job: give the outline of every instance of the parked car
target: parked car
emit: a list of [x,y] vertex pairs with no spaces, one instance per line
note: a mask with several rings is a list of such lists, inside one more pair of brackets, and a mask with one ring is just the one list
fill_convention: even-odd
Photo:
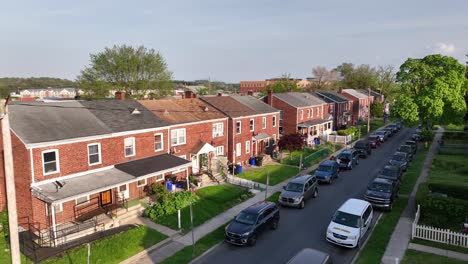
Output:
[[279,197],[279,202],[281,205],[288,206],[297,207],[303,209],[305,205],[305,201],[311,197],[316,198],[318,195],[317,181],[316,176],[310,175],[305,175],[296,177],[289,181],[287,185],[283,187],[283,191],[281,193]]
[[271,202],[263,201],[254,204],[241,211],[225,229],[225,241],[232,244],[239,245],[248,245],[252,246],[256,244],[257,238],[260,234],[268,228],[277,229],[279,223],[280,215],[279,210],[275,203]]
[[417,151],[418,145],[417,147],[417,142],[413,140],[407,140],[406,142],[405,140],[405,145],[409,145],[412,146],[413,150],[413,155],[415,155]]
[[394,165],[399,167],[403,170],[401,171],[406,171],[408,166],[408,161],[407,154],[403,152],[396,152],[389,161],[390,166],[391,165]]
[[348,149],[343,151],[337,155],[336,160],[339,165],[340,168],[344,169],[351,170],[354,166],[359,164],[359,153],[357,150],[353,149]]
[[387,128],[391,128],[393,130],[393,134],[396,134],[399,130],[398,126],[395,124],[391,124],[386,127]]
[[326,182],[330,184],[332,184],[333,180],[337,178],[338,178],[339,170],[339,164],[334,160],[326,160],[321,163],[320,163],[315,172],[316,179],[320,182]]
[[421,141],[422,140],[421,136],[417,133],[413,133],[415,134],[412,134],[411,139],[415,141]]
[[381,129],[384,131],[387,131],[388,133],[388,137],[393,137],[393,136],[395,133],[393,129],[391,128],[386,127],[386,128]]
[[396,183],[391,180],[382,178],[376,178],[368,185],[365,196],[365,200],[369,202],[373,207],[384,208],[389,211],[392,209],[393,203],[396,197],[397,197],[397,193],[398,189]]
[[317,264],[332,264],[332,261],[330,257],[327,253],[314,249],[309,248],[305,248],[300,251],[287,262],[287,264],[308,264],[312,263]]
[[373,210],[371,204],[368,202],[363,200],[350,198],[335,212],[327,229],[326,238],[327,241],[338,245],[350,248],[354,248],[358,246],[360,240],[370,228],[373,216]]
[[383,130],[379,130],[374,133],[375,134],[381,137],[381,142],[383,142],[387,141],[389,136],[388,137],[389,133],[390,132]]
[[401,178],[403,173],[400,167],[392,165],[385,165],[383,169],[379,171],[378,175],[376,176],[379,178],[383,178],[391,180],[395,182],[398,188],[399,188],[401,182]]
[[369,143],[372,149],[373,148],[377,148],[381,143],[380,136],[376,135],[372,135],[368,136],[367,140]]
[[371,155],[372,152],[371,147],[369,142],[365,140],[359,140],[361,141],[357,141],[354,145],[354,149],[358,151],[359,152],[359,156],[362,157],[366,158]]
[[403,127],[403,122],[402,121],[398,121],[394,123],[397,125],[397,126],[399,130]]
[[402,145],[396,150],[399,152],[403,152],[407,154],[407,157],[409,161],[412,161],[413,157],[413,147],[409,145]]

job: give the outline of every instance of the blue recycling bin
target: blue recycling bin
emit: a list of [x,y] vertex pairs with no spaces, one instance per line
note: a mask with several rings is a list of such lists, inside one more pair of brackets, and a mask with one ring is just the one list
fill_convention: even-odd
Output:
[[238,165],[237,168],[237,174],[241,174],[243,170],[243,166],[242,165]]
[[166,184],[167,189],[170,191],[172,191],[173,187],[173,183],[170,181],[169,180]]
[[256,158],[255,157],[251,157],[250,160],[250,164],[254,166],[256,165]]

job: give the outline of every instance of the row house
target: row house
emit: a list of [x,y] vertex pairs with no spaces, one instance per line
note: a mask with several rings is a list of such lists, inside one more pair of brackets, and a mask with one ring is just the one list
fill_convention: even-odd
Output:
[[74,98],[77,94],[77,92],[75,88],[39,88],[37,89],[25,89],[20,91],[19,94],[22,97],[30,98],[28,97],[41,98],[51,97],[60,98]]
[[371,96],[367,95],[369,94],[364,94],[354,89],[340,89],[340,93],[344,96],[352,100],[353,100],[353,107],[352,111],[353,117],[353,122],[355,123],[359,120],[366,120],[370,113]]
[[189,170],[192,165],[183,152],[172,153],[175,142],[180,146],[187,142],[185,133],[174,133],[169,122],[154,114],[137,101],[129,100],[111,100],[109,101],[81,101],[46,103],[41,102],[27,103],[15,103],[9,106],[9,118],[11,124],[15,181],[19,222],[23,228],[33,228],[37,230],[46,230],[55,238],[73,225],[85,222],[95,216],[122,206],[126,201],[144,196],[152,183],[162,183],[168,179],[187,184]]
[[348,127],[353,124],[352,116],[353,102],[352,100],[332,91],[316,91],[314,94],[329,104],[329,112],[333,117],[333,129],[337,130]]
[[254,97],[249,95],[232,95],[228,96],[211,96],[201,97],[202,100],[214,107],[229,117],[228,124],[228,160],[233,163],[246,163],[252,157],[260,156],[264,154],[268,154],[276,148],[276,143],[279,137],[279,110],[276,109],[258,100]]
[[330,105],[321,99],[314,95],[309,93],[290,92],[286,93],[272,93],[270,90],[267,97],[265,97],[266,102],[273,107],[282,111],[280,123],[283,134],[287,134],[300,133],[306,136],[306,141],[308,145],[312,145],[315,138],[327,135],[332,132],[333,122],[333,117],[330,113]]
[[171,99],[143,100],[139,102],[161,119],[171,124],[169,131],[171,136],[170,149],[170,153],[191,161],[191,173],[198,174],[209,170],[216,171],[219,169],[218,162],[218,158],[227,156],[228,131],[228,118],[222,113],[212,106],[201,100],[189,91],[185,91],[185,99]]
[[374,100],[379,101],[382,103],[384,103],[385,98],[384,95],[378,92],[371,89],[355,89],[359,92],[366,95],[370,96],[371,101],[371,105],[374,101]]

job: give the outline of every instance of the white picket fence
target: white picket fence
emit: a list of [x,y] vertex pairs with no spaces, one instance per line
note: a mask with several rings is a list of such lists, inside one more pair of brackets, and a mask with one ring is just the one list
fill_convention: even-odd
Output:
[[423,225],[418,225],[419,218],[420,214],[420,206],[418,205],[417,211],[415,217],[415,219],[412,225],[412,238],[415,238],[452,245],[464,247],[468,248],[468,234],[458,233],[459,232],[454,232],[448,229],[444,229]]
[[255,182],[250,180],[245,179],[229,175],[227,175],[226,180],[227,182],[231,184],[240,186],[251,189],[255,189],[260,190],[265,189],[265,185],[260,183]]
[[345,136],[329,134],[327,136],[327,142],[331,142],[345,144],[345,145],[351,142],[352,141],[352,137],[349,135]]

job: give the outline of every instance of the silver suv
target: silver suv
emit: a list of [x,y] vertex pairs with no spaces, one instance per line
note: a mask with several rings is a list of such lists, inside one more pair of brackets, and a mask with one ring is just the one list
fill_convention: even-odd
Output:
[[284,189],[279,196],[279,203],[284,206],[288,206],[297,207],[303,209],[305,205],[305,200],[311,197],[316,198],[318,195],[318,189],[317,187],[318,183],[316,177],[313,175],[305,175],[301,176],[298,176],[291,180],[287,185],[282,188]]

